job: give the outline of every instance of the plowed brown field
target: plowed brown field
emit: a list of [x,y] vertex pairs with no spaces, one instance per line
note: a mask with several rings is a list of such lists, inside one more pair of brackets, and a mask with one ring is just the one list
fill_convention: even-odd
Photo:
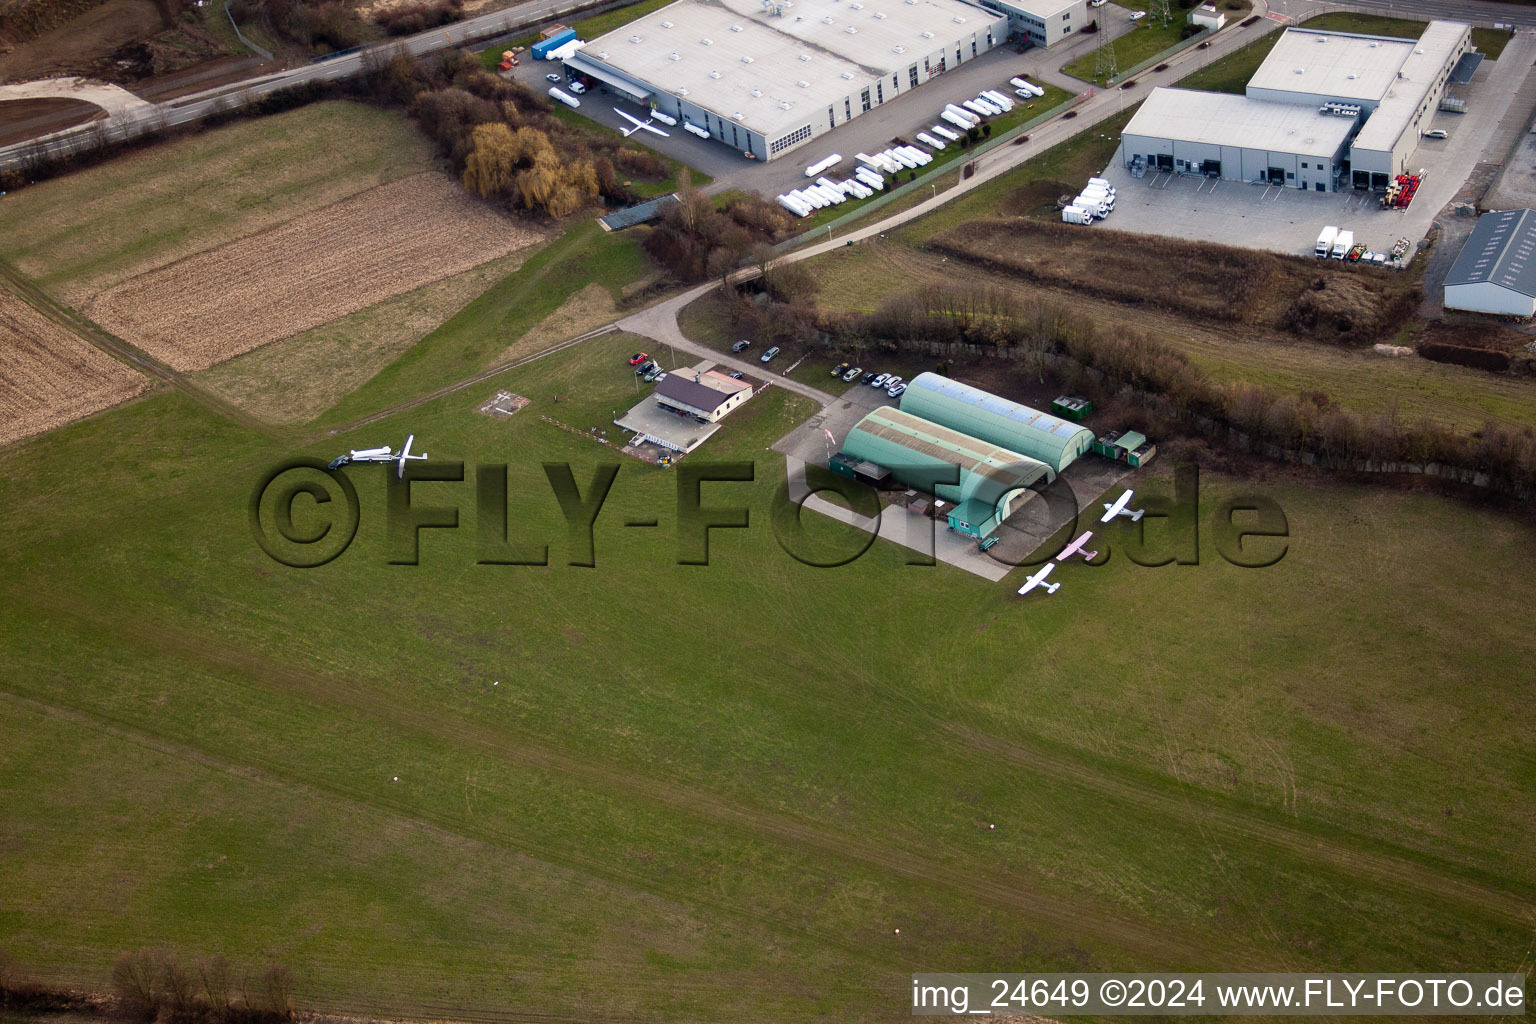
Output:
[[197,254],[126,281],[99,295],[85,309],[101,325],[181,371],[199,370],[531,245],[542,236],[534,229],[497,213],[468,196],[453,179],[436,172],[407,177],[366,191],[266,231]]
[[0,445],[45,431],[119,403],[149,389],[151,381],[44,316],[9,292],[0,291]]

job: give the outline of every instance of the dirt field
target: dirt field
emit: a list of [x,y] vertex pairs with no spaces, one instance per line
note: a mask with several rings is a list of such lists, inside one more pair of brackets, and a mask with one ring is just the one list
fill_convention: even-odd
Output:
[[533,244],[540,237],[534,230],[498,214],[468,196],[450,177],[432,171],[383,185],[257,235],[243,238],[124,282],[91,301],[85,312],[104,327],[182,371],[201,370],[263,345],[325,323]]
[[331,101],[260,119],[238,122],[26,188],[6,197],[0,250],[16,269],[58,299],[79,309],[108,288],[186,258],[273,228],[380,185],[432,169],[432,146],[403,115],[349,102]]
[[275,423],[300,423],[312,420],[369,379],[500,279],[516,271],[531,250],[523,250],[426,286],[215,366],[197,375],[198,382],[264,420]]
[[[0,10],[0,21],[10,21],[10,30],[3,33],[10,47],[0,44],[0,82],[19,81],[73,74],[84,74],[117,82],[132,81],[185,68],[228,52],[228,43],[218,35],[214,4],[195,9],[179,0],[112,0],[58,4],[42,2],[11,4],[9,10]],[[199,13],[197,17],[187,17],[182,6]]]
[[91,103],[60,98],[0,101],[0,145],[6,145],[89,121],[103,114],[102,109]]
[[1198,244],[1099,229],[1091,232],[1016,217],[973,220],[935,237],[927,244],[942,254],[1034,283],[1102,297],[1139,309],[1156,310],[1204,320],[1276,328],[1311,340],[1360,346],[1396,332],[1410,317],[1416,303],[1411,280],[1394,271],[1331,265],[1320,267],[1315,261],[1249,250],[1223,249],[1217,254]]
[[132,398],[151,387],[150,380],[75,336],[8,292],[0,291],[0,446],[40,433]]

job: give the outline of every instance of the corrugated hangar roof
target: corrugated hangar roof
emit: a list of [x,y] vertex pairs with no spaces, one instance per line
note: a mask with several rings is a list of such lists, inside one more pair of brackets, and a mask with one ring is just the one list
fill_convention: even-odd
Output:
[[896,408],[883,406],[867,414],[849,432],[842,447],[849,454],[889,468],[900,478],[909,480],[915,467],[910,458],[903,459],[900,453],[907,452],[933,462],[958,466],[960,470],[958,485],[938,485],[936,492],[955,501],[974,498],[995,506],[1003,497],[1041,479],[1054,480],[1053,470],[1046,463]]
[[1152,137],[1213,146],[1225,146],[1329,158],[1335,157],[1344,145],[1354,125],[1353,118],[1321,114],[1311,105],[1257,100],[1240,95],[1158,87],[1153,90],[1124,129],[1123,135]]
[[829,105],[840,105],[850,94],[857,105],[861,89],[899,72],[901,92],[907,89],[906,69],[933,54],[952,50],[955,41],[1007,22],[1004,16],[963,0],[692,0],[680,0],[589,42],[580,53],[758,132],[769,141],[825,116]]
[[900,399],[903,410],[993,443],[1007,446],[1047,465],[1056,473],[1092,445],[1093,435],[1087,428],[935,373],[924,372],[910,382]]
[[1536,211],[1525,209],[1487,213],[1481,217],[1446,277],[1445,286],[1491,283],[1524,295],[1536,297]]

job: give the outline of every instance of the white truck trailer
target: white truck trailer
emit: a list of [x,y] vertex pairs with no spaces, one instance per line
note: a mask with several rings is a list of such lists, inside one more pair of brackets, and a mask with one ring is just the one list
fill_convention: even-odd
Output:
[[1343,260],[1354,245],[1354,236],[1352,231],[1346,230],[1340,230],[1336,236],[1331,255],[1333,259]]
[[1314,252],[1317,258],[1326,258],[1330,256],[1339,230],[1337,226],[1324,226],[1317,239]]

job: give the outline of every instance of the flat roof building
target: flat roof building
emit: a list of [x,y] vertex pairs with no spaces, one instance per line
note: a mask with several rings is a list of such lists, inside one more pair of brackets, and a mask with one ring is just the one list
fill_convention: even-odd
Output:
[[1047,47],[1066,40],[1093,20],[1088,11],[1087,0],[981,0],[986,6],[1007,15],[1012,32],[1027,39],[1036,46]]
[[900,399],[902,411],[942,424],[952,429],[1007,448],[1048,465],[1052,470],[1052,479],[1079,456],[1091,450],[1094,436],[1087,428],[932,372],[924,372],[910,382]]
[[1524,209],[1483,214],[1445,278],[1444,303],[1446,308],[1525,317],[1536,315],[1536,211]]
[[888,470],[894,480],[951,502],[950,525],[978,538],[987,536],[1010,515],[1016,500],[1037,482],[1051,483],[1056,474],[1048,464],[888,405],[872,411],[851,428],[843,442],[842,454],[852,460],[872,462]]
[[1248,82],[1244,97],[1178,89],[1156,89],[1126,128],[1122,156],[1128,166],[1257,181],[1321,192],[1346,187],[1384,189],[1395,175],[1409,172],[1424,120],[1437,107],[1461,58],[1471,50],[1470,27],[1456,22],[1431,21],[1417,40],[1298,28],[1286,29]]
[[1008,36],[1007,18],[966,0],[679,0],[593,40],[566,62],[567,74],[590,76],[598,86],[708,131],[708,135],[760,160],[775,159],[843,123],[994,47]]

